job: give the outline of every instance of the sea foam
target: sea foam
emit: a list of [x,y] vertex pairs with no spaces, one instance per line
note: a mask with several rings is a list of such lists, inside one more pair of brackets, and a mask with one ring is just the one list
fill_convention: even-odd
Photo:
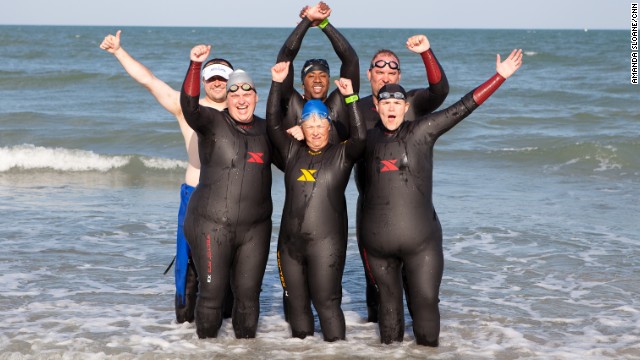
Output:
[[14,169],[30,170],[37,169],[49,169],[57,171],[72,171],[76,172],[89,171],[98,171],[103,172],[124,167],[131,164],[133,160],[139,160],[146,168],[165,170],[179,168],[186,168],[186,162],[172,159],[149,157],[140,157],[132,155],[105,155],[86,150],[62,148],[58,147],[53,148],[24,144],[11,147],[0,147],[0,172],[5,172]]

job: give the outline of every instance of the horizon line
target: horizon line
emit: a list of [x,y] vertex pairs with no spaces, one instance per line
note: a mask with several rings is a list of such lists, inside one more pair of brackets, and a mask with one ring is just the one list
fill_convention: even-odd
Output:
[[[586,31],[598,30],[609,31],[614,31],[629,30],[625,28],[563,28],[543,27],[521,28],[502,27],[488,28],[466,27],[436,27],[432,28],[422,27],[424,28],[416,27],[341,27],[341,29],[383,30],[425,29],[436,30],[528,30],[563,30]],[[209,26],[199,25],[197,26],[191,25],[111,25],[63,24],[9,24],[1,23],[0,26],[54,26],[63,27],[146,27],[169,28],[237,28],[278,29],[290,29],[290,27],[282,26]]]

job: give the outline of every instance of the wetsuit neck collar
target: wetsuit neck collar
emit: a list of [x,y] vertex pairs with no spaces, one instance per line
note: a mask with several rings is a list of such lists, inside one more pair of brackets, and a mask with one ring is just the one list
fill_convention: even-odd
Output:
[[330,145],[329,143],[320,149],[316,151],[313,150],[307,146],[307,151],[310,155],[314,156],[322,154],[324,150],[326,150]]
[[224,110],[232,121],[239,127],[242,128],[249,128],[253,127],[256,118],[253,114],[250,122],[241,122],[234,119],[229,113],[228,108],[224,109]]
[[404,126],[406,122],[406,120],[402,122],[398,128],[394,130],[388,130],[384,125],[382,122],[382,120],[380,120],[377,124],[377,125],[383,134],[387,136],[395,136]]

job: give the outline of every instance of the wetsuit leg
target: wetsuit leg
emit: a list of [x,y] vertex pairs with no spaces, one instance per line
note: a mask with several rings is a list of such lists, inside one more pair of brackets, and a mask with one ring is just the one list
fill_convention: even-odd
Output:
[[[175,306],[176,319],[178,323],[189,322],[193,322],[198,287],[196,271],[189,246],[184,234],[184,221],[189,200],[195,188],[186,184],[182,184],[180,192],[181,202],[178,215],[177,244],[176,249],[175,276],[176,289]],[[227,289],[224,303],[223,318],[230,318],[233,306],[233,294],[229,283]]]
[[225,297],[223,307],[223,319],[227,319],[232,317],[232,313],[234,301],[234,296],[233,291],[231,286],[231,282],[230,282],[227,287],[227,288],[225,292]]
[[225,294],[229,281],[230,268],[232,257],[231,237],[227,229],[198,217],[186,217],[185,224],[185,234],[189,242],[198,278],[198,293],[195,312],[196,331],[199,338],[215,338],[222,323],[222,311]]
[[[379,299],[380,295],[376,285],[371,276],[367,268],[367,260],[364,253],[364,249],[360,241],[358,241],[358,245],[364,271],[366,286],[366,291],[367,317],[367,321],[377,323],[378,321],[378,317]],[[402,281],[405,293],[408,291],[408,286],[405,267],[402,267]],[[407,306],[410,314],[412,314],[412,305],[410,299],[406,298]],[[357,239],[360,239],[359,235]]]
[[178,214],[178,219],[176,249],[176,258],[174,271],[176,289],[175,300],[175,309],[176,319],[178,323],[189,322],[193,322],[197,290],[197,280],[191,258],[190,249],[184,234],[184,220],[189,199],[192,193],[195,188],[186,184],[182,184],[180,191],[180,206]]
[[178,323],[187,322],[194,322],[194,317],[195,307],[197,299],[197,289],[198,287],[196,270],[191,256],[189,255],[186,275],[185,288],[185,297],[175,296],[175,304],[176,318]]
[[236,238],[236,247],[232,265],[232,286],[235,298],[232,317],[233,326],[236,338],[255,338],[260,310],[260,292],[269,252],[271,229],[271,219],[260,224],[254,225],[247,229],[238,231]]
[[308,267],[308,281],[311,299],[318,316],[325,341],[345,340],[345,318],[341,308],[342,294],[342,282],[346,253],[346,235],[344,239],[318,239],[309,244],[307,261]]
[[359,251],[363,266],[366,287],[365,291],[367,310],[367,321],[377,323],[378,318],[379,294],[375,284],[372,280],[371,274],[369,272],[367,266],[367,261],[361,239],[362,230],[361,225],[362,201],[360,195],[358,199],[356,219],[357,226],[356,226]]
[[[364,269],[366,288],[365,296],[366,294],[367,314],[367,321],[370,322],[377,323],[378,321],[379,294],[375,283],[371,280],[371,276],[368,271],[365,264]],[[363,260],[363,265],[365,260],[361,251],[361,257]]]
[[291,244],[286,236],[281,233],[278,245],[279,262],[285,296],[287,316],[291,329],[292,336],[303,339],[307,336],[313,336],[314,332],[314,322],[309,291],[307,281],[307,270],[306,260],[302,254],[282,244]]
[[413,329],[417,344],[429,346],[438,346],[438,340],[440,328],[439,297],[439,290],[442,278],[444,264],[442,246],[442,238],[437,238],[428,239],[426,249],[412,254],[406,257],[404,262],[408,283],[408,288],[407,297],[412,304],[421,304],[414,307],[412,315],[413,321]]
[[367,259],[371,270],[379,290],[379,295],[380,302],[378,310],[379,316],[379,325],[381,340],[382,343],[387,344],[394,342],[402,342],[404,334],[404,317],[403,296],[402,275],[401,273],[402,263],[397,257],[378,257],[367,252]]
[[[408,294],[408,282],[406,273],[406,269],[403,265],[402,270],[402,276],[403,286],[405,294]],[[408,310],[410,315],[413,316],[411,300],[409,297],[406,297],[406,301]]]

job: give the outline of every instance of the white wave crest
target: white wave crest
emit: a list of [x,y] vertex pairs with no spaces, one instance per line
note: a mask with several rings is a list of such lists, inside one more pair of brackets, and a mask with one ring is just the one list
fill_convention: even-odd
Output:
[[187,162],[174,159],[158,158],[141,158],[141,160],[146,167],[156,169],[166,170],[178,168],[187,168]]
[[[0,147],[0,172],[6,171],[16,168],[29,170],[30,169],[50,169],[60,171],[99,171],[104,172],[125,166],[131,162],[132,156],[125,155],[121,156],[97,154],[91,151],[76,149],[56,148],[52,148],[37,146],[30,144],[24,144],[11,147]],[[186,167],[185,162],[171,159],[155,158],[141,158],[142,163],[147,167],[161,169],[169,169],[179,167]]]

